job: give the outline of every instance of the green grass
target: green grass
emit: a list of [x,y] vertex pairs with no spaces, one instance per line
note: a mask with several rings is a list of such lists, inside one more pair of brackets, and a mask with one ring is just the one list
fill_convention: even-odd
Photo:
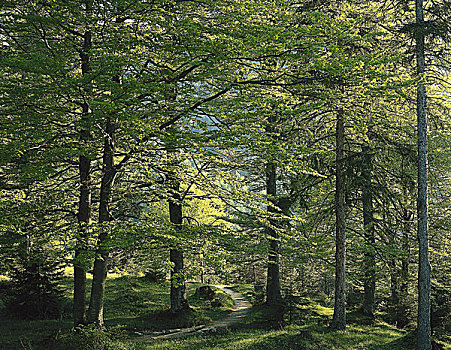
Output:
[[227,286],[227,287],[236,292],[243,294],[246,298],[248,300],[253,304],[257,304],[256,295],[253,284],[240,284],[239,285]]
[[[247,329],[238,329],[228,334],[215,336],[191,336],[184,339],[179,339],[164,341],[156,341],[151,344],[135,347],[140,350],[157,350],[161,349],[186,350],[272,350],[294,349],[299,350],[349,350],[353,349],[370,350],[411,350],[415,348],[415,339],[408,334],[387,324],[377,322],[371,326],[348,326],[345,331],[333,331],[325,326],[289,326],[279,330]],[[451,345],[449,343],[444,349],[451,349]]]
[[[169,283],[160,284],[147,281],[144,277],[126,276],[107,278],[104,311],[105,325],[109,328],[120,326],[128,333],[136,331],[155,331],[175,328],[179,328],[208,323],[215,319],[221,318],[230,312],[233,304],[229,296],[217,290],[216,304],[193,297],[195,290],[201,284],[187,283],[187,296],[192,309],[188,312],[176,317],[168,313],[169,305]],[[62,284],[67,312],[63,316],[61,320],[48,320],[28,321],[13,319],[0,308],[0,350],[13,349],[41,349],[58,348],[54,344],[49,348],[49,341],[60,338],[62,343],[72,327],[71,313],[72,291],[72,279],[68,276],[63,279]],[[62,348],[66,350],[70,349],[70,339],[68,345]],[[88,280],[88,289],[87,294],[89,297],[90,280]]]
[[[105,322],[108,328],[107,333],[96,329],[87,329],[79,334],[71,333],[72,323],[69,313],[61,320],[34,321],[12,320],[0,311],[0,350],[19,349],[38,350],[48,349],[57,350],[186,350],[272,350],[326,350],[351,349],[372,350],[410,350],[415,348],[415,335],[399,329],[378,320],[369,322],[356,313],[348,313],[348,328],[344,331],[331,331],[328,326],[334,310],[308,298],[300,298],[291,304],[283,319],[280,310],[275,311],[263,304],[254,306],[243,322],[220,334],[202,335],[191,335],[181,339],[165,340],[157,340],[147,344],[136,344],[130,339],[134,331],[154,331],[208,323],[211,319],[220,319],[229,313],[233,304],[229,297],[216,289],[216,307],[212,307],[211,302],[194,296],[194,291],[199,284],[189,283],[187,294],[191,308],[190,312],[178,317],[174,317],[166,312],[169,307],[169,285],[148,282],[143,277],[123,276],[107,279],[105,307]],[[236,285],[231,289],[244,294],[253,300],[254,292],[252,285]],[[72,281],[68,276],[63,282],[67,302],[71,303]],[[443,337],[445,349],[451,350],[451,337]]]
[[209,337],[193,336],[187,338],[168,341],[159,341],[152,344],[142,346],[137,348],[148,350],[168,349],[189,350],[201,349],[210,350],[255,350],[286,349],[311,350],[334,349],[363,349],[374,350],[378,349],[411,350],[408,344],[395,344],[396,341],[402,338],[403,332],[382,324],[377,326],[367,327],[350,327],[345,331],[335,332],[324,326],[307,327],[291,326],[278,330],[239,329],[229,334]]
[[[302,298],[294,307],[292,319],[298,325],[285,325],[289,314],[285,314],[284,320],[281,320],[279,311],[275,311],[265,305],[257,305],[252,308],[246,319],[240,324],[235,326],[225,334],[204,336],[192,335],[185,338],[163,341],[159,340],[152,343],[135,347],[138,350],[161,350],[165,349],[190,350],[204,349],[209,350],[281,350],[285,349],[308,350],[349,350],[353,349],[370,350],[411,350],[415,348],[415,336],[379,320],[370,322],[362,316],[356,313],[349,313],[349,322],[346,331],[332,331],[328,326],[333,314],[333,309],[325,307],[308,298]],[[233,290],[242,292],[251,288],[245,286],[235,286]],[[442,343],[446,349],[451,350],[451,344]],[[128,345],[133,348],[132,344]]]

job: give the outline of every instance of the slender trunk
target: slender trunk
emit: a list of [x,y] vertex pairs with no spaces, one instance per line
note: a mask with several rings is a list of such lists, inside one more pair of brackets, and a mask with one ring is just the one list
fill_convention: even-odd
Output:
[[[171,272],[171,280],[170,299],[171,303],[170,312],[175,314],[186,310],[189,306],[186,297],[186,290],[184,272],[184,262],[183,251],[175,248],[170,249],[170,260],[173,265],[173,268]],[[172,193],[168,200],[169,204],[170,222],[175,225],[176,230],[182,230],[182,222],[183,218],[182,213],[182,206],[180,203],[180,185],[177,180],[171,179],[173,183],[171,185]]]
[[[279,255],[279,236],[277,232],[274,228],[277,224],[276,220],[269,218],[270,226],[266,227],[266,234],[269,239],[269,245],[267,273],[266,304],[271,305],[276,305],[281,303],[282,299],[280,287]],[[275,164],[272,160],[269,160],[266,166],[266,193],[273,206],[268,206],[267,210],[269,215],[277,213],[279,211],[274,207],[276,204],[277,188],[276,190],[277,182],[276,176],[277,168]],[[274,115],[270,115],[268,119],[268,124],[265,131],[274,139],[275,137],[273,134],[275,130],[275,125],[276,119]]]
[[[270,243],[268,260],[267,277],[266,302],[269,305],[278,305],[282,300],[280,286],[279,257],[279,236],[273,227],[268,226],[266,229],[267,236],[270,237]],[[276,195],[276,167],[273,163],[267,164],[266,175],[266,187],[267,195],[271,197],[270,199],[273,203]],[[274,208],[269,206],[268,211],[270,214],[278,211]],[[270,224],[273,226],[276,224],[274,220],[270,219]]]
[[391,299],[391,304],[394,308],[398,308],[399,306],[399,282],[397,268],[395,259],[390,260],[390,286],[391,296],[390,301]]
[[201,267],[200,274],[200,280],[201,284],[204,284],[205,283],[204,276],[204,256],[202,252],[200,255],[200,269]]
[[109,117],[106,122],[106,133],[104,145],[104,150],[103,161],[104,165],[103,174],[101,182],[99,210],[99,222],[101,231],[98,238],[98,245],[94,264],[92,285],[91,294],[88,312],[88,323],[93,323],[103,327],[103,305],[104,301],[105,285],[107,274],[108,250],[105,246],[108,237],[107,230],[109,229],[101,224],[111,221],[110,208],[111,194],[112,188],[116,174],[116,170],[114,166],[114,126]]
[[[424,84],[420,84],[417,89],[417,112],[418,134],[418,190],[417,211],[418,223],[417,232],[419,247],[418,291],[418,329],[417,350],[431,350],[430,302],[431,283],[430,279],[431,269],[429,261],[428,230],[428,220],[427,175],[427,127],[426,104],[426,89]],[[421,75],[425,72],[424,51],[424,45],[425,41],[424,30],[423,0],[416,0],[416,22],[417,26],[416,39],[416,48],[417,74]]]
[[[401,263],[400,288],[401,296],[403,300],[407,300],[409,284],[409,274],[410,252],[410,239],[409,239],[412,227],[411,224],[413,213],[409,208],[408,184],[408,180],[403,176],[403,199],[404,203],[403,204],[402,225],[403,229],[402,242],[402,246],[403,254],[401,258]],[[404,160],[402,163],[402,173],[405,174]]]
[[363,184],[362,188],[363,220],[365,235],[365,247],[366,247],[364,255],[364,298],[362,308],[362,312],[370,317],[374,317],[375,288],[376,280],[375,274],[376,272],[376,266],[374,248],[375,241],[373,217],[373,204],[371,180],[372,180],[372,156],[369,147],[365,146],[362,151],[363,153]]
[[403,232],[402,243],[403,255],[401,259],[401,272],[400,291],[404,299],[408,295],[409,273],[409,268],[410,250],[409,239],[411,214],[408,209],[405,209],[403,216]]
[[[83,265],[83,261],[86,251],[85,243],[86,245],[87,227],[90,220],[91,210],[91,178],[90,174],[91,168],[91,160],[84,155],[79,155],[79,166],[80,188],[78,212],[79,234],[75,251],[74,268],[74,295],[73,316],[74,326],[86,323],[85,299],[86,301],[86,271]],[[91,71],[89,52],[92,45],[91,33],[87,30],[84,35],[84,42],[82,50],[80,53],[82,73],[84,75]],[[91,137],[87,125],[89,122],[89,106],[87,102],[84,102],[82,108],[82,121],[84,124],[80,132],[80,142],[84,143]]]
[[80,156],[80,160],[79,164],[81,185],[80,193],[78,217],[79,227],[79,234],[75,251],[74,268],[74,295],[73,316],[74,326],[77,326],[86,322],[86,311],[85,307],[86,293],[86,272],[83,261],[86,254],[86,232],[90,217],[91,197],[90,160],[84,156]]
[[335,279],[335,292],[334,313],[331,328],[338,329],[346,329],[346,291],[345,287],[346,279],[345,273],[346,251],[345,242],[346,238],[345,233],[345,199],[344,176],[344,167],[343,163],[344,153],[344,129],[343,112],[340,110],[337,116],[336,133],[336,190],[335,194],[336,216],[336,245],[335,262],[336,266]]

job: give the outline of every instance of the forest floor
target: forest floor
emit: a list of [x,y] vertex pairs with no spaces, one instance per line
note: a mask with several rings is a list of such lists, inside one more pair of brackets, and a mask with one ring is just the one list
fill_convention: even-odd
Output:
[[[106,332],[93,328],[84,329],[78,333],[71,332],[72,322],[70,317],[71,299],[71,281],[68,277],[64,284],[67,298],[66,312],[60,320],[19,320],[6,313],[0,287],[0,350],[49,350],[176,350],[282,350],[286,349],[307,350],[350,350],[354,349],[367,350],[411,350],[415,348],[415,336],[411,332],[399,329],[379,319],[370,323],[353,313],[348,314],[348,328],[344,331],[331,331],[328,326],[333,313],[332,309],[314,300],[302,298],[285,311],[271,309],[257,302],[251,285],[239,285],[228,288],[235,292],[235,310],[230,317],[234,304],[227,293],[217,290],[217,296],[220,300],[220,307],[213,307],[210,301],[200,300],[193,294],[198,284],[188,284],[188,297],[192,310],[185,315],[175,318],[166,311],[169,307],[169,287],[167,283],[158,283],[150,282],[141,277],[123,276],[113,276],[107,280],[107,290],[105,304],[105,316]],[[206,324],[210,330],[170,339],[158,338],[145,343],[136,343],[137,334],[148,332],[161,332],[168,329],[196,327]],[[444,350],[451,350],[451,336],[442,336],[440,340]],[[250,309],[243,295],[254,304]]]
[[[293,306],[293,312],[282,313],[278,310],[272,310],[264,305],[255,305],[246,311],[246,317],[236,319],[225,328],[220,331],[206,332],[192,332],[173,338],[157,338],[149,342],[135,345],[134,350],[259,350],[353,350],[415,350],[415,335],[411,332],[399,329],[379,319],[370,322],[359,314],[349,312],[348,319],[348,325],[346,331],[332,331],[329,326],[333,313],[333,309],[322,305],[308,298],[304,298]],[[250,285],[238,285],[231,288],[239,293],[240,297],[245,294],[248,299],[255,302],[255,295]],[[442,337],[440,344],[444,350],[451,350],[451,337]]]
[[[208,324],[215,320],[226,318],[234,308],[233,300],[225,293],[217,290],[216,297],[216,303],[214,308],[209,300],[201,300],[194,295],[196,289],[201,283],[187,283],[187,297],[192,310],[188,313],[175,317],[168,312],[169,308],[169,285],[166,281],[162,283],[150,282],[143,277],[125,276],[118,276],[113,274],[107,279],[104,318],[107,329],[111,330],[111,339],[120,338],[129,338],[129,335],[147,331],[156,332],[169,329],[191,327]],[[0,290],[0,350],[15,350],[56,349],[60,348],[55,342],[61,341],[61,350],[77,349],[71,339],[71,331],[73,324],[71,319],[72,299],[72,277],[65,277],[62,287],[65,295],[62,307],[62,314],[60,320],[23,320],[11,314],[5,306],[8,297],[5,293],[6,280],[1,281]],[[95,329],[87,332],[84,336],[102,338]],[[88,297],[90,292],[90,281],[88,281]],[[87,346],[85,350],[96,350]]]
[[213,320],[210,324],[172,330],[168,330],[161,332],[156,332],[147,335],[140,333],[133,341],[137,343],[146,343],[153,342],[156,340],[165,340],[179,338],[197,334],[214,334],[220,332],[226,328],[238,323],[247,315],[252,306],[250,302],[246,300],[244,296],[240,293],[236,292],[231,289],[217,285],[214,287],[230,296],[234,305],[231,313],[224,318]]

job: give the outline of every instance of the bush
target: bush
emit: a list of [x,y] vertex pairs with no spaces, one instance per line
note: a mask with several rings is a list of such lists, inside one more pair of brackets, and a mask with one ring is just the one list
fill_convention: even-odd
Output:
[[60,262],[51,258],[48,253],[43,250],[29,252],[17,261],[10,274],[11,282],[10,286],[9,297],[6,303],[7,310],[22,319],[53,319],[61,317],[63,309],[63,294],[58,284],[63,276],[63,268]]
[[133,349],[130,345],[122,343],[120,340],[125,339],[126,334],[122,327],[120,326],[108,329],[100,328],[94,325],[79,327],[70,333],[62,335],[55,343],[53,349],[76,350],[128,350]]
[[439,283],[438,281],[432,280],[431,289],[431,326],[434,331],[438,330],[446,333],[451,332],[451,291],[448,287],[443,284]]
[[415,322],[415,318],[414,314],[415,310],[414,306],[415,304],[414,296],[409,294],[400,299],[396,305],[388,304],[385,311],[386,313],[384,319],[388,322],[394,325],[399,328],[407,328],[414,327]]

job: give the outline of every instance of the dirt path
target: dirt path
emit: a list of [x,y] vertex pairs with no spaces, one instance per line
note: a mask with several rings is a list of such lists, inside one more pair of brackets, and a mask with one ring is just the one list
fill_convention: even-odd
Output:
[[203,325],[187,328],[169,330],[161,332],[155,332],[151,334],[138,334],[139,336],[133,339],[134,342],[143,343],[149,342],[155,340],[171,339],[181,337],[192,334],[215,334],[219,329],[223,329],[233,324],[240,322],[246,316],[252,306],[244,297],[241,293],[235,292],[231,289],[219,286],[214,286],[230,295],[234,303],[234,307],[232,312],[228,316],[221,320],[214,321],[208,325]]
[[251,304],[245,299],[243,295],[225,287],[215,286],[220,289],[231,296],[231,297],[234,302],[234,310],[224,319],[215,321],[209,326],[217,328],[230,326],[231,324],[238,323],[244,316],[245,318],[251,307]]

